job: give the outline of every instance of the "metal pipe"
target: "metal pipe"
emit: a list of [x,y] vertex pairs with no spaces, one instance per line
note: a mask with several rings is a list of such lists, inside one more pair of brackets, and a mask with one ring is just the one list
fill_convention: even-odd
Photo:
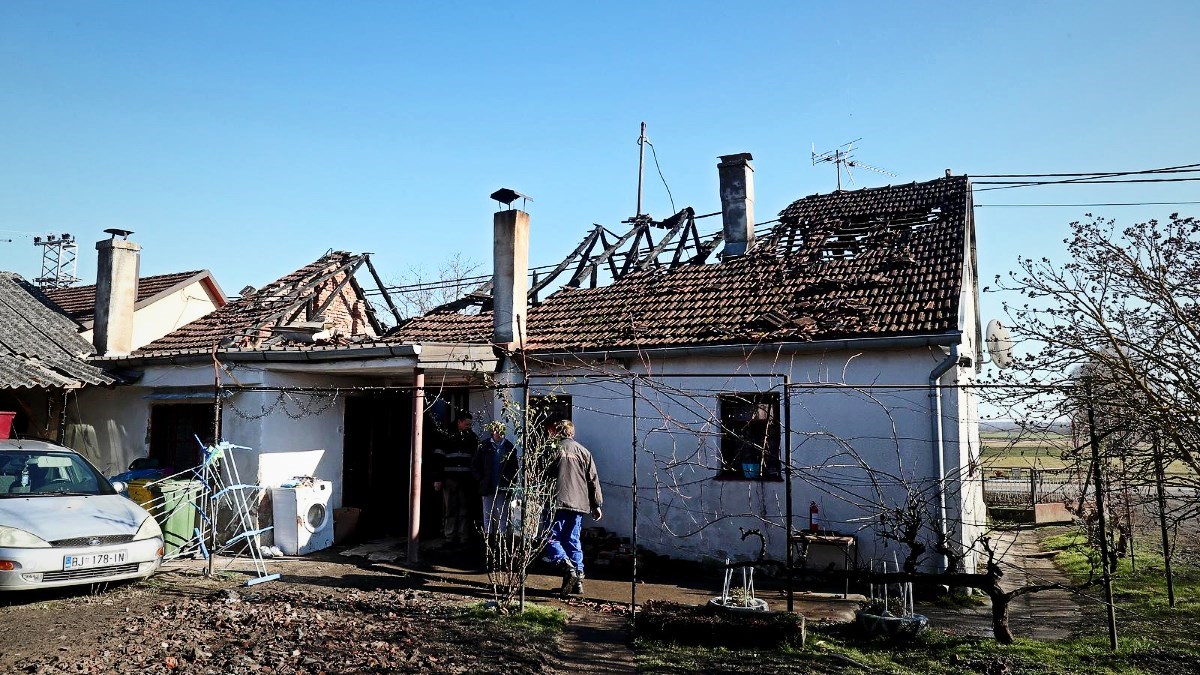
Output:
[[644,174],[644,155],[646,124],[643,120],[640,127],[640,134],[638,142],[639,148],[639,163],[638,176],[637,199],[635,218],[642,215],[643,176]]
[[793,558],[792,549],[793,515],[793,485],[791,427],[790,392],[790,375],[783,375],[784,382],[783,403],[785,458],[785,495],[786,517],[785,537],[787,580],[787,611],[794,612]]
[[[931,425],[932,449],[936,472],[938,509],[938,529],[943,545],[949,546],[947,523],[947,509],[945,489],[945,466],[943,440],[942,409],[940,386],[940,378],[958,363],[959,355],[959,344],[953,344],[948,355],[929,374],[929,393],[931,412]],[[946,572],[948,567],[948,557],[944,553],[938,557],[939,572]]]
[[632,413],[632,482],[631,486],[632,492],[632,530],[631,534],[632,554],[632,575],[630,609],[631,615],[636,612],[637,602],[638,525],[638,487],[637,478],[638,466],[637,459],[638,451],[637,428],[637,386],[638,376],[634,373],[631,383]]
[[421,515],[423,440],[424,402],[424,371],[420,368],[413,368],[414,383],[412,409],[410,461],[409,518],[407,560],[409,564],[419,564],[420,523]]

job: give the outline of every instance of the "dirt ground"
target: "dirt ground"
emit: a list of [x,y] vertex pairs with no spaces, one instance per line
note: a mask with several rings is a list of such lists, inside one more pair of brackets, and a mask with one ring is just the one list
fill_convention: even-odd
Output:
[[422,581],[364,569],[350,563],[305,561],[301,563],[277,562],[274,567],[284,575],[282,580],[246,588],[243,575],[227,572],[208,579],[196,569],[179,569],[158,574],[150,580],[103,589],[87,589],[0,597],[0,623],[5,633],[0,645],[0,672],[51,673],[356,673],[385,672],[484,673],[552,673],[559,654],[553,638],[511,628],[501,622],[480,621],[465,609],[474,600],[423,588]]

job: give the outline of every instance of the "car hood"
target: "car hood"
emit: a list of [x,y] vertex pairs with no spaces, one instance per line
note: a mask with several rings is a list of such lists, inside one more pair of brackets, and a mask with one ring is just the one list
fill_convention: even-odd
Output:
[[11,497],[0,499],[0,525],[14,527],[35,535],[47,541],[89,536],[134,534],[148,516],[147,512],[139,506],[121,495]]

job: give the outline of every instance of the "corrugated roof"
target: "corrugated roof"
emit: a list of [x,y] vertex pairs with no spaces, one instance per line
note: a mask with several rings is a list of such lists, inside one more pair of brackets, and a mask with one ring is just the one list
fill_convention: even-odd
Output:
[[[44,289],[45,295],[69,317],[77,322],[82,323],[94,320],[96,297],[96,285]],[[137,302],[142,302],[164,291],[208,272],[205,269],[192,271],[143,277],[138,280],[138,291]]]
[[[811,196],[794,202],[780,213],[780,224],[759,239],[750,254],[723,262],[632,273],[607,286],[594,289],[562,289],[528,312],[528,348],[535,350],[566,350],[801,341],[943,333],[957,330],[968,226],[969,183],[965,177],[948,177],[928,182]],[[415,317],[385,338],[394,341],[488,342],[491,332],[491,313],[472,316],[444,313]]]
[[39,290],[15,274],[0,271],[0,388],[60,387],[110,383],[114,380],[101,370],[82,360],[92,352],[92,346],[79,335],[77,325],[55,310],[49,299]]

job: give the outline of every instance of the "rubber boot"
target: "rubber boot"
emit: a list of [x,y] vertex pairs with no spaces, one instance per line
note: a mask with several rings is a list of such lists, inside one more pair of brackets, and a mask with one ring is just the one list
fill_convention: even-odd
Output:
[[571,590],[571,595],[582,596],[584,592],[583,582],[584,578],[584,573],[579,570],[574,577],[574,578]]
[[563,561],[562,564],[564,568],[562,583],[560,590],[560,595],[564,597],[568,596],[575,587],[578,577],[578,573],[569,561]]

